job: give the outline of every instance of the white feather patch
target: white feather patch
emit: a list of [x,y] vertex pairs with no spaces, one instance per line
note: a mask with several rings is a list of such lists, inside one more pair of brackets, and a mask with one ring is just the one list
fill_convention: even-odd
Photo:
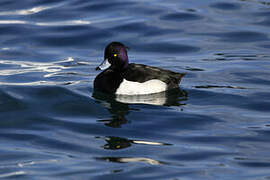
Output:
[[166,83],[156,79],[150,80],[142,83],[130,81],[124,79],[117,90],[116,89],[116,94],[129,95],[137,95],[150,94],[162,92],[167,90],[167,86]]

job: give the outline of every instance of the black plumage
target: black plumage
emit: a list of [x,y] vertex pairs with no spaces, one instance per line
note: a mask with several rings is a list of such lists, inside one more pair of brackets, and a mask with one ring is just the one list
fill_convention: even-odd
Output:
[[143,83],[150,80],[156,79],[166,83],[167,87],[166,89],[168,90],[172,89],[177,88],[182,78],[186,74],[182,73],[179,73],[168,70],[163,69],[156,67],[139,64],[129,63],[128,59],[127,50],[125,46],[121,43],[117,42],[111,42],[105,49],[104,58],[110,65],[110,67],[106,69],[97,76],[94,81],[94,89],[101,92],[110,93],[115,93],[120,85],[124,79],[128,81]]

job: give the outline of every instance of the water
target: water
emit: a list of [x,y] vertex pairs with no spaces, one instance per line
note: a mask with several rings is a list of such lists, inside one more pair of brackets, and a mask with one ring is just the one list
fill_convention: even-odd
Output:
[[[35,0],[16,1],[0,0],[0,118],[0,179],[114,179],[156,179],[169,180],[192,179],[270,179],[269,141],[270,127],[269,119],[270,115],[270,50],[270,1],[262,0],[235,0],[219,1],[215,0],[149,1],[132,0],[128,1],[96,1],[74,0],[67,1]],[[130,62],[142,63],[187,73],[181,83],[181,89],[172,92],[137,98],[119,97],[115,99],[111,97],[93,93],[93,81],[98,72],[93,69],[103,60],[103,50],[110,41],[121,41],[129,47]]]

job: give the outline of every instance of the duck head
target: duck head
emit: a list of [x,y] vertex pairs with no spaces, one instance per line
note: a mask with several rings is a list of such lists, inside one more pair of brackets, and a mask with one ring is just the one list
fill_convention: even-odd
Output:
[[112,42],[106,46],[104,53],[104,61],[95,69],[98,70],[103,70],[109,68],[111,68],[115,70],[123,70],[128,67],[129,62],[127,52],[127,47],[123,44],[119,42]]

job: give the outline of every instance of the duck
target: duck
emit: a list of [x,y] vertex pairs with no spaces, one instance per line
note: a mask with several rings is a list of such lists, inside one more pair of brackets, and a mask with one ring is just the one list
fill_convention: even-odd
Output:
[[128,49],[123,43],[119,42],[110,42],[106,47],[104,51],[104,61],[95,69],[103,71],[95,77],[94,82],[94,90],[102,93],[120,95],[142,95],[153,94],[167,91],[173,89],[178,88],[182,78],[186,73],[180,73],[160,68],[142,64],[129,63],[128,52],[127,54]]

